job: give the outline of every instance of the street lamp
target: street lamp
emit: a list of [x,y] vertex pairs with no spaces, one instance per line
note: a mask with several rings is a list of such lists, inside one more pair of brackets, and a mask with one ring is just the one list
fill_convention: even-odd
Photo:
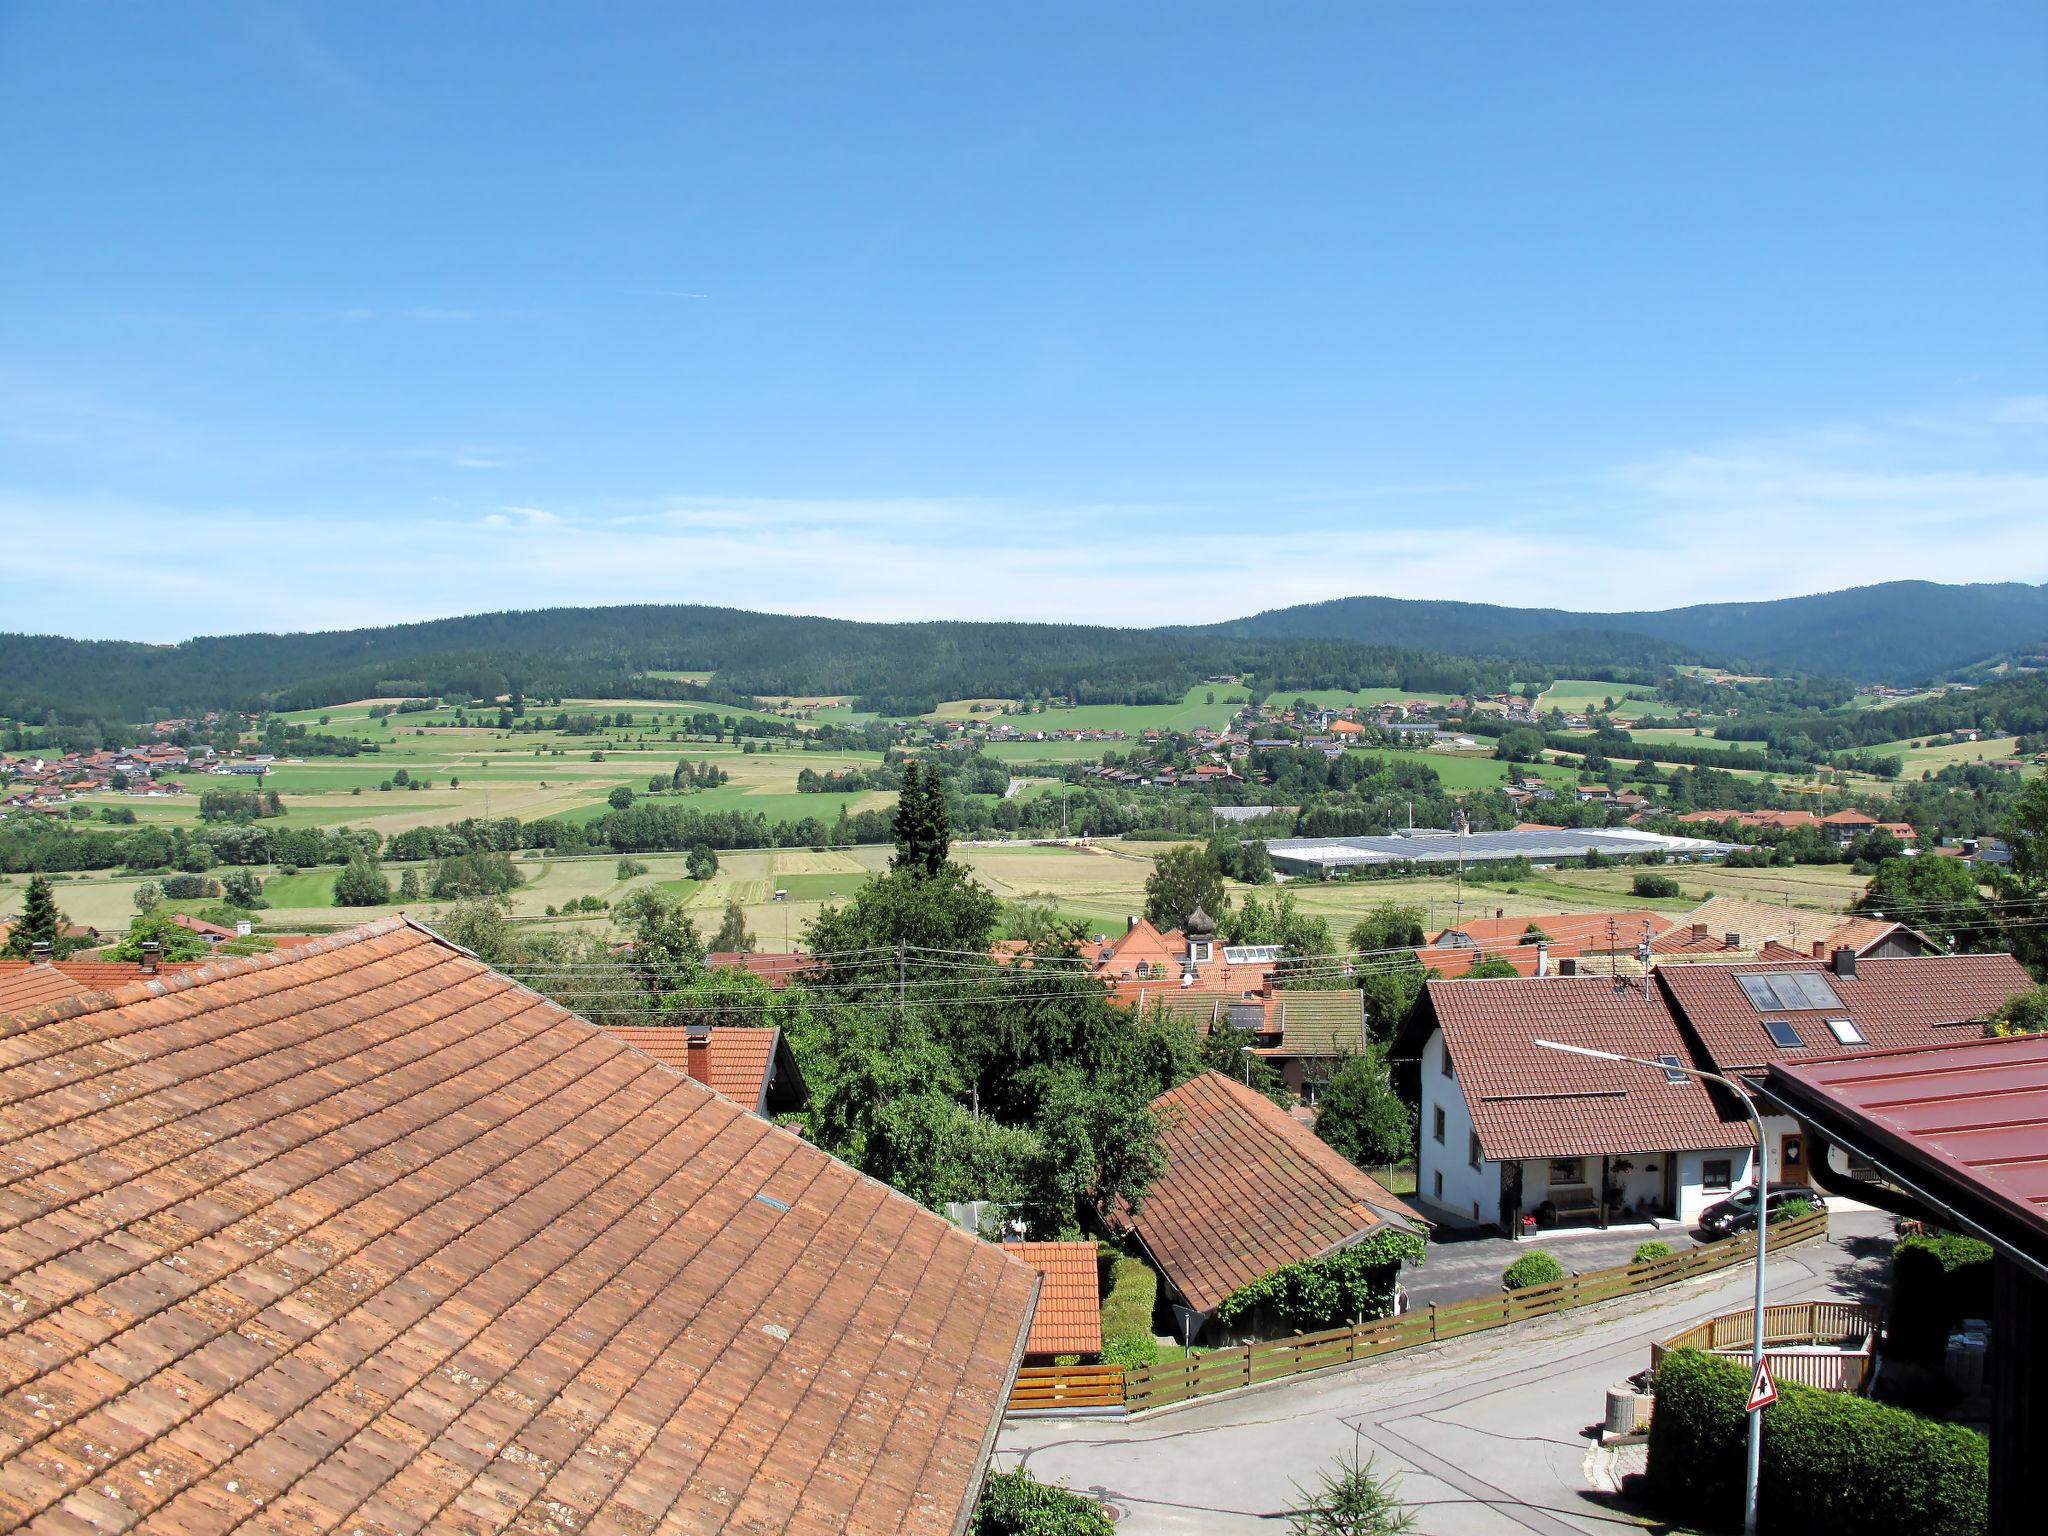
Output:
[[[1757,1142],[1752,1181],[1756,1197],[1756,1252],[1753,1324],[1752,1384],[1764,1365],[1766,1236],[1768,1224],[1767,1186],[1764,1172],[1767,1153],[1764,1126],[1748,1092],[1730,1077],[1664,1061],[1657,1061],[1535,1038],[1535,1046],[1606,1061],[1632,1064],[1663,1073],[1677,1072],[1698,1079],[1720,1083],[1732,1091],[1752,1123]],[[1749,1409],[1744,1518],[1744,1536],[1756,1536],[1761,1443],[1761,1407]]]
[[1244,1080],[1246,1087],[1250,1086],[1250,1070],[1252,1063],[1253,1047],[1245,1046],[1240,1049],[1244,1059]]

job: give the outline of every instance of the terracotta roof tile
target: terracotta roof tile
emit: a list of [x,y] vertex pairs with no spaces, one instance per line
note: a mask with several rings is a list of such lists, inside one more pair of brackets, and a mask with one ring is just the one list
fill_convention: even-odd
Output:
[[[1713,896],[1653,940],[1652,950],[1658,957],[1743,959],[1759,956],[1768,943],[1808,956],[1816,943],[1827,953],[1838,947],[1854,948],[1861,954],[1896,934],[1904,934],[1932,950],[1932,941],[1898,921],[1786,907],[1735,897]],[[1730,934],[1737,940],[1732,946],[1726,941]]]
[[1364,994],[1355,988],[1327,991],[1284,989],[1267,1000],[1266,1014],[1267,1027],[1280,1036],[1278,1054],[1290,1057],[1306,1056],[1329,1057],[1360,1054],[1364,1048]]
[[[1839,975],[1819,963],[1659,967],[1655,974],[1673,1006],[1680,1012],[1717,1071],[1753,1071],[1768,1064],[1825,1059],[1861,1051],[1947,1043],[1974,1034],[1974,1025],[2032,982],[2030,976],[2010,954],[1975,954],[1860,959],[1853,977]],[[1820,976],[1841,1000],[1842,1008],[1758,1010],[1742,987],[1742,976],[1788,972]],[[1763,1026],[1766,1019],[1788,1020],[1803,1044],[1795,1049],[1776,1046]],[[1852,1018],[1861,1043],[1838,1040],[1827,1019]]]
[[1026,1349],[1028,1355],[1098,1354],[1102,1348],[1097,1248],[1093,1242],[1029,1242],[1005,1244],[1005,1251],[1038,1269],[1044,1278]]
[[1599,1062],[1537,1047],[1538,1038],[1651,1059],[1672,1053],[1685,1065],[1699,1067],[1660,991],[1635,980],[1620,991],[1606,975],[1429,983],[1428,1002],[1450,1048],[1453,1067],[1487,1160],[1721,1148],[1745,1142],[1749,1131],[1741,1110],[1692,1078],[1676,1085],[1645,1069]]
[[1484,947],[1519,943],[1528,929],[1534,925],[1554,941],[1575,944],[1581,953],[1633,952],[1647,926],[1653,939],[1672,925],[1669,916],[1644,909],[1618,911],[1547,913],[1472,919],[1431,937],[1432,946],[1443,946],[1445,933],[1462,933]]
[[1413,1211],[1264,1096],[1210,1070],[1153,1100],[1162,1121],[1167,1170],[1152,1186],[1131,1224],[1162,1272],[1189,1305],[1205,1314],[1247,1283],[1290,1263],[1306,1260],[1364,1237],[1384,1225],[1420,1222]]
[[0,1523],[218,1532],[250,1520],[277,1531],[579,1529],[948,1532],[964,1517],[1023,1341],[1038,1280],[1029,1268],[398,918],[287,952],[233,960],[0,1019],[0,1447]]
[[[0,1013],[11,1012],[61,998],[85,994],[135,982],[146,974],[136,962],[63,959],[43,964],[24,960],[0,960]],[[195,968],[197,962],[160,962],[159,971],[167,975]]]
[[[1414,952],[1418,960],[1425,968],[1434,970],[1444,979],[1461,978],[1483,960],[1500,960],[1512,965],[1520,976],[1533,977],[1543,956],[1537,943],[1494,946],[1483,949],[1457,945],[1423,947]],[[1548,960],[1553,966],[1562,959],[1577,958],[1582,952],[1580,946],[1574,942],[1563,941],[1547,945]]]

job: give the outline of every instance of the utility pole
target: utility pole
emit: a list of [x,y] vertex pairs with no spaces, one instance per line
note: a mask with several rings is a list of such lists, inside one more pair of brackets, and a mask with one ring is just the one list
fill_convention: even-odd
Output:
[[905,945],[899,940],[896,947],[899,1013],[899,1020],[905,1011],[907,1001],[906,994]]

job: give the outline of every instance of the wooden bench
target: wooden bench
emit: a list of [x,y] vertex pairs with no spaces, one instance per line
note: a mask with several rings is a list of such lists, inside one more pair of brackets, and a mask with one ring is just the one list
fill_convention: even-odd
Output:
[[1578,1218],[1597,1221],[1600,1210],[1598,1195],[1589,1185],[1553,1186],[1548,1192],[1547,1199],[1555,1209],[1557,1222],[1561,1225]]

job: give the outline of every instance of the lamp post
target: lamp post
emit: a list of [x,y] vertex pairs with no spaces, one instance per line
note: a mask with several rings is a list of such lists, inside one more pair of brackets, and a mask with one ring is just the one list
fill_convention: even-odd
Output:
[[1244,1064],[1244,1080],[1246,1087],[1250,1086],[1250,1068],[1252,1063],[1253,1049],[1250,1045],[1241,1048]]
[[[1632,1064],[1663,1073],[1678,1072],[1697,1079],[1719,1083],[1731,1090],[1751,1121],[1757,1143],[1752,1180],[1756,1201],[1756,1252],[1753,1321],[1752,1384],[1764,1363],[1765,1309],[1765,1277],[1768,1211],[1765,1169],[1767,1146],[1763,1124],[1748,1092],[1730,1077],[1689,1067],[1536,1038],[1535,1046],[1601,1060]],[[1761,1444],[1761,1407],[1749,1409],[1744,1515],[1744,1536],[1756,1536]]]

